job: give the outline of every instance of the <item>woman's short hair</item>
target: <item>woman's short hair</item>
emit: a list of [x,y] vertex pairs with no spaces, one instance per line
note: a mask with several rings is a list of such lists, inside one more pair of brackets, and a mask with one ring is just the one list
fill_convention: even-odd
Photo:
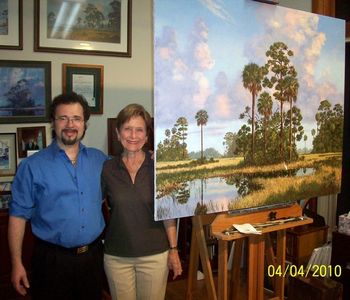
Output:
[[116,128],[119,132],[122,126],[122,125],[129,121],[131,118],[140,116],[141,117],[142,117],[145,122],[146,126],[147,134],[149,136],[152,126],[152,119],[150,115],[145,109],[143,106],[139,104],[134,103],[128,105],[121,110],[117,116],[116,121]]

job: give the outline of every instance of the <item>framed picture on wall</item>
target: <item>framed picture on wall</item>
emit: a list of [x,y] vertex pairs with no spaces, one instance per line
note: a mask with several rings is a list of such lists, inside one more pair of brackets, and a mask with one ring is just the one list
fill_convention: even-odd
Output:
[[108,155],[112,156],[116,156],[118,154],[122,153],[122,146],[118,139],[116,131],[116,118],[108,118],[107,121],[107,131],[108,145]]
[[40,126],[36,127],[21,127],[17,128],[17,133],[18,153],[18,157],[22,158],[27,156],[28,151],[39,150],[40,150],[46,147],[46,127],[44,126]]
[[12,181],[13,177],[15,174],[17,166],[16,143],[16,133],[0,133],[0,182],[7,182]]
[[12,183],[11,181],[8,182],[4,181],[0,181],[0,191],[11,191],[11,187]]
[[10,200],[12,195],[11,191],[6,191],[0,190],[0,209],[6,209],[8,208],[8,204]]
[[69,0],[71,1],[57,0],[53,1],[47,0],[35,0],[34,49],[36,51],[94,55],[116,56],[131,57],[131,15],[132,0],[121,0],[117,1],[103,0]]
[[0,49],[17,50],[23,50],[23,13],[22,0],[15,0],[7,1],[1,0],[0,3]]
[[104,66],[100,65],[93,65],[71,64],[63,64],[62,73],[62,82],[63,92],[71,92],[73,91],[84,96],[88,103],[92,114],[103,114],[103,86]]
[[19,123],[24,123],[49,122],[49,106],[51,102],[51,62],[39,61],[2,60],[0,60],[0,78],[2,78],[1,86],[0,107],[0,124]]

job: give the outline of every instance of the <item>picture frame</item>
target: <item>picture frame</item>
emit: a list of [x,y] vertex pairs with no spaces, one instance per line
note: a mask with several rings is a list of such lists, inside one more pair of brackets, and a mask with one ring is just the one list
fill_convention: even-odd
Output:
[[68,93],[73,91],[83,96],[87,101],[89,105],[91,114],[103,114],[103,93],[104,83],[103,85],[104,77],[104,65],[94,65],[72,64],[62,64],[62,85],[63,93]]
[[[122,153],[123,149],[121,144],[118,140],[118,138],[116,130],[116,123],[117,119],[115,118],[107,118],[107,127],[108,149],[108,155],[111,156],[115,156]],[[152,126],[147,142],[144,147],[145,151],[151,150],[149,151],[154,151],[154,119],[152,116]]]
[[7,182],[12,181],[17,169],[17,165],[16,142],[16,133],[0,133],[0,182]]
[[0,4],[0,49],[13,50],[23,50],[23,0],[13,0],[11,1],[1,1]]
[[122,146],[118,140],[117,134],[115,128],[116,130],[116,118],[107,118],[107,127],[108,147],[108,155],[111,156],[115,156],[118,154],[122,153]]
[[21,127],[17,128],[17,142],[18,156],[19,158],[23,158],[28,156],[28,151],[39,150],[40,150],[46,147],[46,127],[44,126],[39,126],[35,127]]
[[0,124],[49,122],[50,118],[50,113],[49,108],[51,101],[51,62],[45,61],[31,61],[9,60],[0,60],[0,76],[2,79],[0,102]]
[[8,204],[12,196],[12,195],[11,191],[2,191],[1,189],[0,194],[0,209],[6,209],[8,208]]
[[11,187],[12,183],[11,181],[7,182],[8,181],[0,181],[0,191],[11,191]]
[[[110,56],[131,57],[131,38],[132,0],[124,0],[116,1],[117,5],[112,5],[113,2],[109,0],[90,0],[82,2],[78,0],[64,1],[35,0],[34,5],[34,51],[66,53],[85,55],[97,55]],[[92,15],[86,13],[86,9],[88,5]]]

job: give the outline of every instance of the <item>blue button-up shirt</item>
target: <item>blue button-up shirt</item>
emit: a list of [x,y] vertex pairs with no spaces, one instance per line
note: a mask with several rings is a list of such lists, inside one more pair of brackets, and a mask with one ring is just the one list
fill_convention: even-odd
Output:
[[81,144],[77,163],[74,168],[65,152],[54,141],[50,146],[31,156],[21,162],[12,185],[12,200],[9,204],[9,211],[10,215],[24,218],[31,221],[33,234],[43,240],[65,247],[75,247],[91,243],[102,233],[105,224],[102,212],[102,196],[100,179],[103,162],[108,158],[101,151],[93,148],[88,148]]

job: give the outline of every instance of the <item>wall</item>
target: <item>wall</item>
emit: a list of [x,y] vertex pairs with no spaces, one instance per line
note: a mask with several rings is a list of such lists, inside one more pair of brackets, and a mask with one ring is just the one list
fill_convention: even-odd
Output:
[[305,11],[310,12],[312,11],[312,0],[279,0],[279,5],[282,6]]
[[[23,42],[24,48],[22,51],[12,50],[0,50],[0,59],[17,60],[29,60],[52,61],[52,97],[61,93],[62,74],[61,69],[63,63],[88,64],[97,64],[104,65],[104,115],[92,115],[89,124],[88,130],[84,139],[84,143],[90,146],[95,147],[107,152],[107,118],[114,117],[121,108],[130,103],[137,102],[145,106],[146,109],[152,112],[153,85],[152,60],[152,0],[133,0],[132,6],[132,57],[128,58],[99,56],[95,56],[33,52],[34,30],[33,20],[34,10],[33,0],[23,0]],[[51,133],[50,124],[28,123],[23,124],[1,124],[0,132],[16,132],[16,127],[24,127],[46,125],[47,144],[51,142]],[[311,0],[280,0],[280,5],[286,7],[297,8],[302,10],[311,11]]]

